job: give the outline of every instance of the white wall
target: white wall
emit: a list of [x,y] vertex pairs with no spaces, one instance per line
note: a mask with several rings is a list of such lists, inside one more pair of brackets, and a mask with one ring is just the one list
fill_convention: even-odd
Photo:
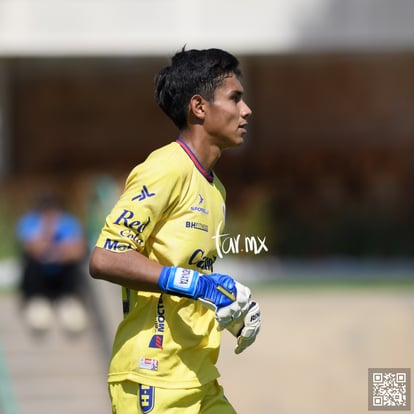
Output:
[[112,55],[116,54],[137,55],[171,54],[186,44],[190,47],[222,47],[237,53],[273,53],[322,49],[347,49],[414,48],[414,2],[410,0],[157,0],[0,0],[0,56],[41,55]]

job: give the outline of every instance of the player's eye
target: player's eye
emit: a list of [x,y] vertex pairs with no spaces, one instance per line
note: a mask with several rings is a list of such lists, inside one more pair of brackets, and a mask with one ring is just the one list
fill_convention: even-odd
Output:
[[241,101],[241,94],[237,93],[235,95],[234,93],[231,97],[231,101],[232,100],[237,103]]

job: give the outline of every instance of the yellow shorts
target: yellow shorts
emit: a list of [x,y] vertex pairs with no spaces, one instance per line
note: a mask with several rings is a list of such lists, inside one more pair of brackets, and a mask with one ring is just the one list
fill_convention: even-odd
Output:
[[124,382],[114,383],[109,383],[109,391],[112,403],[112,410],[113,414],[180,414],[236,414],[236,412],[224,395],[222,388],[216,380],[198,388],[182,389],[170,389],[147,386],[128,381]]

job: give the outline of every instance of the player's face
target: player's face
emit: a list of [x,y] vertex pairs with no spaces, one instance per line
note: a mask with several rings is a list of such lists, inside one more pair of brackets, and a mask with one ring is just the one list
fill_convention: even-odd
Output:
[[243,97],[244,90],[239,80],[234,74],[225,78],[223,84],[216,89],[213,102],[208,102],[206,108],[206,115],[204,121],[204,127],[215,143],[222,149],[224,149],[239,145],[242,143],[247,132],[247,120],[252,112],[248,105],[244,102]]

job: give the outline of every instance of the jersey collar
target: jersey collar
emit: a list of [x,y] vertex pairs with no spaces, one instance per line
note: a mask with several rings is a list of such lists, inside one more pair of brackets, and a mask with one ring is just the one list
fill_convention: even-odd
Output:
[[179,137],[176,141],[187,154],[193,162],[195,166],[204,177],[211,183],[213,182],[214,178],[214,177],[213,173],[206,170],[202,165],[196,156],[187,144],[180,138]]

